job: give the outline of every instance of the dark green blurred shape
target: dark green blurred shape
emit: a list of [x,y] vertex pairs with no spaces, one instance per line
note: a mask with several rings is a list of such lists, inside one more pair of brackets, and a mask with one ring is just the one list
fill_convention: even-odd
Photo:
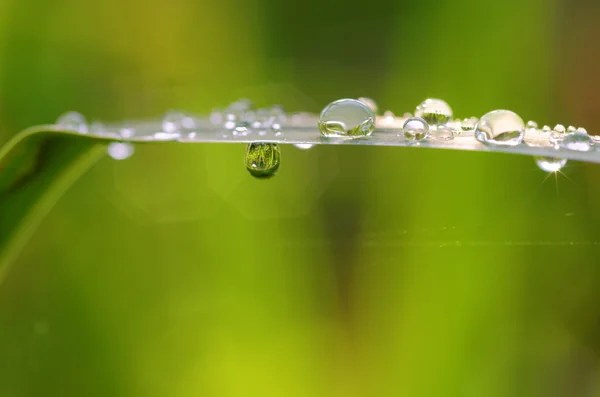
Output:
[[[579,163],[546,180],[529,158],[486,153],[463,153],[410,148],[316,147],[308,151],[281,146],[285,164],[274,179],[258,182],[244,171],[242,145],[141,146],[130,160],[116,163],[105,158],[75,184],[47,217],[0,288],[0,396],[414,396],[598,395],[598,389],[598,245],[598,167]],[[560,49],[555,35],[571,20],[568,6],[551,1],[372,2],[364,4],[307,1],[297,8],[280,1],[160,2],[79,2],[72,0],[45,2],[6,0],[0,4],[0,109],[2,141],[26,126],[51,122],[67,109],[79,110],[91,119],[119,120],[158,116],[170,108],[206,113],[239,97],[250,97],[258,106],[281,103],[288,109],[318,112],[333,99],[367,96],[400,115],[428,97],[444,98],[459,117],[479,116],[493,109],[506,108],[544,124],[563,122],[583,125],[591,132],[600,128],[563,108],[560,88],[570,76],[560,72]]]

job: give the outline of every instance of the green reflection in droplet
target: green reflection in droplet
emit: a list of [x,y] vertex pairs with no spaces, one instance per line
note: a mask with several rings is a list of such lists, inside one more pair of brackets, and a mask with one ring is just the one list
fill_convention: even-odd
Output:
[[255,142],[246,146],[245,165],[250,174],[256,178],[263,179],[269,178],[275,175],[279,167],[281,154],[279,146],[274,143],[267,143]]

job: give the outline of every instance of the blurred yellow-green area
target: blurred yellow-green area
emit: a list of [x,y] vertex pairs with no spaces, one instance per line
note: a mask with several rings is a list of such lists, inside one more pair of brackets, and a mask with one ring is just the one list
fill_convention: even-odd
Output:
[[[0,397],[53,396],[357,397],[362,396],[600,396],[600,205],[600,166],[571,163],[558,175],[546,175],[526,156],[397,148],[322,146],[305,151],[283,145],[278,176],[268,180],[254,180],[244,168],[242,145],[169,145],[139,147],[129,161],[102,160],[72,187],[43,222],[0,287]],[[168,108],[204,113],[244,96],[261,106],[279,103],[291,111],[316,111],[338,98],[368,96],[400,115],[428,97],[444,98],[462,118],[505,107],[539,123],[584,126],[591,133],[600,133],[600,3],[588,0],[457,0],[344,2],[308,0],[296,3],[279,0],[161,1],[0,0],[0,143],[27,126],[52,122],[63,112],[76,109],[91,119],[113,121],[161,116]]]

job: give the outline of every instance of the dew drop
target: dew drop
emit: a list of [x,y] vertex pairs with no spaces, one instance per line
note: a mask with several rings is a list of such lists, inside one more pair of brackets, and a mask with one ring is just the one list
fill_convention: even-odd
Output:
[[135,130],[133,127],[126,125],[119,130],[119,135],[123,138],[127,138],[125,139],[132,138],[133,138],[135,134]]
[[162,123],[162,128],[164,132],[169,134],[176,133],[180,132],[180,131],[183,126],[183,121],[185,117],[182,113],[174,111],[169,111],[163,116]]
[[452,130],[450,128],[442,126],[438,126],[433,132],[432,134],[435,139],[445,141],[451,140],[454,138],[454,134]]
[[554,127],[553,131],[560,134],[564,134],[566,131],[566,127],[565,129],[564,125],[558,124]]
[[410,141],[418,141],[422,140],[428,136],[429,130],[429,124],[423,119],[419,117],[414,117],[409,119],[405,122],[403,127],[402,132],[406,139]]
[[123,160],[127,159],[132,156],[134,152],[134,148],[133,144],[124,142],[113,142],[108,145],[107,151],[110,157],[116,160]]
[[342,99],[333,102],[326,106],[320,114],[319,123],[319,129],[322,135],[326,137],[345,138],[352,138],[363,137],[371,135],[375,127],[375,117],[372,110],[366,104],[354,99]]
[[570,126],[567,128],[567,132],[572,133],[570,132],[575,132],[577,130],[576,127],[572,126]]
[[263,179],[269,178],[275,175],[280,165],[280,149],[278,145],[274,143],[268,143],[256,142],[246,145],[245,164],[246,168],[250,174],[256,178]]
[[389,110],[387,110],[383,113],[382,118],[382,124],[386,125],[387,126],[393,125],[395,121],[395,116],[393,112]]
[[358,98],[358,100],[366,105],[371,109],[374,114],[377,114],[378,112],[378,106],[374,100],[370,98],[366,97],[362,97]]
[[541,131],[545,133],[549,133],[553,130],[548,125],[544,125]]
[[475,135],[476,139],[484,143],[490,144],[512,146],[522,143],[524,137],[525,127],[523,120],[514,112],[507,110],[495,110],[484,115],[479,121],[475,129]]
[[589,135],[585,133],[577,132],[573,132],[565,135],[559,144],[562,147],[569,150],[586,152],[592,150],[593,146],[593,142]]
[[213,109],[210,115],[209,116],[209,120],[211,124],[215,125],[219,125],[223,123],[223,118],[224,120],[223,113],[218,109]]
[[587,134],[587,130],[585,128],[581,127],[580,126],[577,130],[577,132],[579,132]]
[[461,124],[460,128],[457,132],[463,135],[469,135],[473,133],[478,120],[477,118],[471,117],[473,118],[464,119]]
[[235,124],[235,125],[233,129],[233,135],[238,136],[244,136],[248,135],[251,131],[251,124],[247,121],[240,121]]
[[533,121],[528,121],[526,125],[526,128],[529,129],[538,129],[538,125],[537,122]]
[[553,172],[557,172],[561,170],[567,163],[567,159],[551,157],[535,157],[534,159],[538,167],[542,170],[549,173]]
[[314,145],[315,144],[300,143],[298,144],[294,144],[295,147],[299,149],[306,150],[307,150],[313,147]]
[[78,132],[83,134],[88,133],[88,127],[87,122],[84,116],[80,113],[74,111],[70,111],[62,115],[57,119],[56,124],[63,129],[70,131]]
[[445,101],[438,99],[428,98],[418,106],[415,111],[415,116],[424,119],[428,124],[433,126],[438,125],[444,125],[452,119],[453,112],[449,105]]

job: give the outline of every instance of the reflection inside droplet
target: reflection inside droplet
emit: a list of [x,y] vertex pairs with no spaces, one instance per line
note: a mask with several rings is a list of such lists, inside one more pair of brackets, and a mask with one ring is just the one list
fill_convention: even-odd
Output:
[[273,177],[279,169],[280,161],[280,149],[278,145],[274,143],[255,142],[246,146],[245,163],[246,168],[250,174],[256,178],[265,179]]

